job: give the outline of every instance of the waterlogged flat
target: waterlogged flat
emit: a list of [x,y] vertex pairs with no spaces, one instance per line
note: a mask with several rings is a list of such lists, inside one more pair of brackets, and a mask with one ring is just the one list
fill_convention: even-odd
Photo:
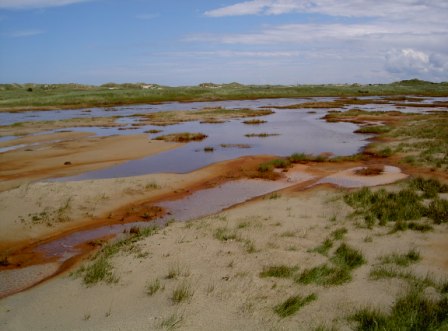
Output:
[[[275,114],[259,117],[268,122],[258,125],[248,125],[243,123],[244,119],[233,120],[220,124],[204,124],[196,121],[182,123],[165,127],[150,126],[132,130],[136,133],[150,129],[164,130],[162,133],[152,134],[151,137],[179,132],[201,132],[209,137],[201,142],[191,142],[173,150],[142,159],[129,161],[114,167],[86,173],[79,176],[62,178],[62,181],[133,176],[151,173],[186,173],[213,163],[249,155],[271,155],[286,156],[296,152],[315,154],[330,152],[336,155],[348,155],[356,153],[367,144],[368,135],[360,135],[353,133],[359,126],[349,123],[328,123],[320,118],[327,112],[323,110],[310,114],[305,111],[289,110],[278,110]],[[247,137],[246,134],[279,134],[274,136],[262,137]],[[243,146],[251,148],[241,148],[237,146]]]

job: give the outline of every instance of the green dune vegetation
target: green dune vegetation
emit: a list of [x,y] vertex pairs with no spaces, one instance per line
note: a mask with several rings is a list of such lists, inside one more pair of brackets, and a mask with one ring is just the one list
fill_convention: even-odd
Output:
[[184,86],[174,87],[143,83],[123,84],[109,83],[98,86],[74,84],[0,84],[0,110],[6,111],[17,110],[73,108],[112,106],[131,104],[156,103],[170,101],[208,101],[292,97],[333,96],[338,97],[411,95],[416,96],[448,96],[448,82],[436,83],[414,79],[385,84],[370,84],[364,85],[358,84],[326,85],[243,85],[238,83],[222,84],[205,83],[194,86]]

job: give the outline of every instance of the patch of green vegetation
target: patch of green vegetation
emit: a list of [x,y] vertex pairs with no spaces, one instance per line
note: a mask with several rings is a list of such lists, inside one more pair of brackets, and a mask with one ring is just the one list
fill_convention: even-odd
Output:
[[350,270],[344,268],[329,266],[326,264],[325,264],[309,269],[305,269],[302,273],[295,278],[295,282],[303,284],[309,284],[313,283],[318,285],[327,286],[340,285],[345,283],[351,281],[351,277]]
[[330,266],[325,264],[309,269],[305,269],[301,274],[295,277],[295,281],[299,283],[306,284],[314,283],[318,285],[328,286],[335,285],[339,285],[351,281],[351,271],[366,262],[362,254],[357,250],[343,243],[336,249],[334,256],[330,260],[335,266]]
[[345,227],[341,227],[343,228],[339,228],[333,231],[330,235],[334,240],[341,240],[343,239],[345,235],[348,231]]
[[[424,82],[417,84],[409,84],[406,80],[390,84],[377,84],[361,85],[357,84],[345,85],[303,85],[293,86],[271,85],[244,85],[236,83],[222,84],[212,87],[207,85],[172,87],[141,83],[129,84],[131,83],[122,84],[110,83],[98,86],[71,84],[0,84],[0,90],[1,98],[0,109],[52,109],[108,106],[164,102],[169,101],[210,101],[267,98],[289,98],[313,96],[324,96],[328,97],[378,95],[410,95],[433,96],[448,96],[447,83],[438,83]],[[33,92],[27,92],[31,88]]]
[[279,316],[283,318],[292,315],[302,308],[304,306],[308,304],[317,299],[317,297],[315,294],[311,294],[305,297],[298,295],[292,296],[287,299],[287,300],[280,304],[275,307],[274,310]]
[[162,320],[159,325],[160,328],[168,330],[174,330],[180,327],[181,322],[182,324],[183,319],[183,315],[173,314],[168,317]]
[[337,249],[332,259],[333,263],[342,268],[351,270],[360,266],[366,262],[361,252],[351,247],[345,243],[342,243]]
[[402,160],[415,166],[419,166],[428,167],[432,169],[448,169],[448,112],[440,112],[436,113],[414,116],[398,127],[387,134],[396,140],[400,141],[400,145],[397,149],[400,153]]
[[298,163],[317,162],[324,162],[329,160],[328,156],[322,154],[320,155],[316,155],[301,153],[295,153],[288,157],[288,160],[292,163]]
[[[397,192],[389,192],[383,189],[374,192],[368,188],[364,188],[355,192],[344,195],[344,201],[349,205],[355,209],[354,214],[363,217],[368,227],[371,227],[378,221],[380,225],[385,225],[389,222],[395,222],[393,231],[402,231],[407,229],[411,229],[424,232],[432,229],[431,225],[407,221],[418,220],[425,216],[431,219],[437,224],[448,222],[448,201],[438,197],[437,193],[446,191],[445,185],[433,180],[415,179],[410,182],[407,188],[402,189]],[[434,197],[427,207],[423,202],[424,197]],[[418,194],[417,190],[422,191],[424,195]]]
[[236,231],[227,227],[220,227],[216,229],[214,233],[214,237],[219,240],[222,241],[236,240],[237,239],[237,235]]
[[438,192],[439,193],[447,193],[448,191],[448,185],[440,183],[438,180],[430,178],[431,179],[426,179],[421,177],[417,177],[412,179],[409,184],[410,188],[423,192],[423,198],[432,198],[437,197]]
[[264,138],[274,136],[278,136],[281,134],[275,133],[248,133],[250,134],[245,134],[245,136],[249,138],[253,137],[257,137]]
[[358,323],[357,330],[367,331],[392,330],[446,330],[448,327],[448,297],[437,300],[426,298],[423,294],[420,289],[411,289],[404,295],[397,300],[392,307],[390,313],[383,313],[376,309],[366,308],[360,310],[353,315],[352,319]]
[[448,200],[441,199],[437,198],[434,198],[430,203],[427,210],[427,216],[430,218],[437,224],[448,222]]
[[135,252],[135,244],[142,239],[151,235],[157,232],[157,228],[153,227],[147,227],[129,235],[127,238],[116,241],[106,245],[98,252],[93,257],[91,263],[82,266],[75,272],[72,275],[76,277],[82,277],[84,284],[90,286],[102,282],[109,284],[116,283],[118,279],[113,272],[113,267],[109,260],[120,251]]
[[408,253],[403,254],[399,254],[395,253],[385,256],[381,257],[380,260],[383,263],[390,264],[394,264],[405,267],[410,265],[410,264],[418,262],[420,259],[420,254],[417,250],[413,249],[412,249],[407,252]]
[[385,225],[389,221],[411,220],[415,220],[424,216],[425,210],[424,206],[420,202],[421,199],[415,191],[407,189],[396,192],[389,192],[383,189],[374,192],[368,188],[361,188],[363,189],[345,195],[344,200],[347,204],[354,208],[356,213],[362,215],[369,220],[369,218],[377,219],[381,225]]
[[333,240],[329,238],[327,238],[323,241],[324,242],[310,251],[315,252],[325,256],[327,255],[329,250],[333,247]]
[[93,285],[97,283],[102,281],[106,283],[106,284],[110,284],[118,282],[118,278],[113,274],[113,268],[110,262],[106,256],[102,256],[94,260],[94,262],[90,264],[86,267],[80,267],[82,268],[78,271],[83,274],[82,278],[85,285]]
[[266,120],[254,119],[253,120],[249,120],[243,121],[244,124],[251,125],[258,125],[263,124],[267,122]]
[[386,133],[390,131],[391,131],[391,127],[384,125],[375,125],[373,126],[364,126],[354,131],[355,133],[370,134],[377,134]]
[[155,140],[161,140],[169,142],[175,142],[184,143],[192,141],[200,141],[208,137],[207,136],[207,135],[200,133],[193,133],[183,132],[181,133],[175,133],[156,137]]
[[151,296],[158,292],[161,288],[160,282],[159,279],[156,279],[150,282],[146,285],[146,294],[150,296]]
[[190,284],[186,282],[181,282],[183,283],[178,284],[175,289],[174,289],[171,297],[171,301],[175,304],[179,304],[185,301],[186,301],[190,300],[194,293],[194,292],[191,288]]
[[276,168],[284,169],[288,168],[291,164],[287,159],[275,159],[270,161],[262,163],[258,166],[258,171],[263,172],[267,172],[271,171]]
[[294,274],[298,269],[297,267],[290,267],[286,265],[271,265],[273,266],[268,266],[263,268],[263,270],[260,274],[260,277],[264,278],[267,277],[285,278],[289,278],[293,276]]

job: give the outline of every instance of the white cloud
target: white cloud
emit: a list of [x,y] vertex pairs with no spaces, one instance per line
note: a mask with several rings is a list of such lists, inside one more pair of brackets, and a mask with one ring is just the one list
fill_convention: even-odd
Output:
[[[210,10],[205,12],[205,16],[216,17],[231,16],[252,15],[256,14],[263,15],[277,15],[295,12],[308,13],[318,13],[332,16],[355,17],[394,17],[398,19],[412,17],[417,19],[428,20],[432,15],[436,15],[440,18],[446,17],[448,8],[448,2],[441,0],[397,0],[393,1],[387,0],[347,0],[343,1],[325,0],[251,0],[238,3],[233,5]],[[430,13],[430,17],[425,16]]]
[[63,6],[83,2],[92,1],[90,0],[0,0],[0,9],[31,9]]
[[12,38],[19,38],[30,37],[42,34],[45,32],[42,30],[33,29],[29,29],[27,30],[19,30],[3,33],[4,36]]
[[192,41],[213,42],[227,44],[253,44],[304,43],[316,43],[324,41],[332,42],[351,41],[356,41],[363,42],[375,40],[385,42],[398,39],[404,36],[410,36],[414,42],[421,38],[425,39],[430,36],[445,36],[446,28],[442,27],[427,25],[416,30],[413,25],[405,24],[396,24],[384,22],[376,24],[292,24],[266,27],[259,32],[255,33],[219,34],[205,34],[191,35],[186,37],[186,41]]
[[410,76],[417,75],[425,77],[437,77],[448,69],[448,56],[441,54],[428,54],[422,51],[411,49],[403,49],[399,50],[391,50],[386,56],[386,68],[389,72],[406,76]]

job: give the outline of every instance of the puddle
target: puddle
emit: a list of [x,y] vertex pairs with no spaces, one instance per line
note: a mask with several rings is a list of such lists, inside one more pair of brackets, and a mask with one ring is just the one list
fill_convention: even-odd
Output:
[[368,176],[356,175],[355,172],[364,168],[365,167],[357,167],[345,170],[329,176],[319,180],[315,185],[325,183],[329,183],[348,188],[358,188],[362,187],[383,185],[393,183],[400,180],[404,179],[409,176],[403,173],[402,173],[400,168],[395,167],[391,166],[384,166],[383,172],[379,175],[372,176]]

